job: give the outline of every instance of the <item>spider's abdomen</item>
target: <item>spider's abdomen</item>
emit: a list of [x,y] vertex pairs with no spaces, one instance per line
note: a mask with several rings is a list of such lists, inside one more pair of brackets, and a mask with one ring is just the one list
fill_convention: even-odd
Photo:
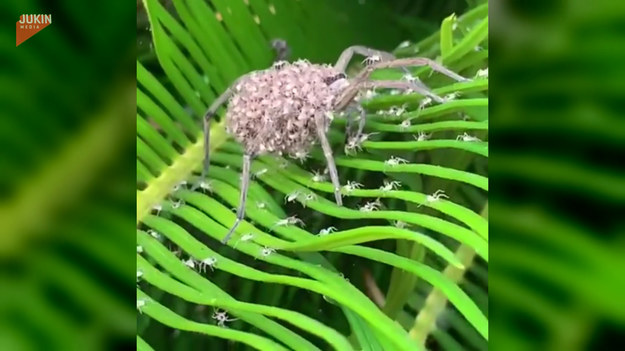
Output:
[[228,132],[234,136],[237,141],[241,143],[247,152],[253,154],[276,153],[294,154],[298,152],[307,152],[316,138],[315,115],[321,115],[324,119],[326,112],[331,111],[336,94],[327,83],[327,79],[338,74],[331,66],[312,64],[305,61],[291,63],[282,62],[269,69],[252,73],[241,80],[235,87],[235,93],[229,103],[226,115]]

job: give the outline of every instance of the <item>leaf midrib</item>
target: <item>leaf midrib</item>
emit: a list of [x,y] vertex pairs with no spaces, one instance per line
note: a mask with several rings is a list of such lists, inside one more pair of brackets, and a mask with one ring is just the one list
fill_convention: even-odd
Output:
[[[176,157],[173,163],[166,168],[159,176],[149,181],[145,189],[137,191],[137,225],[141,222],[146,215],[151,211],[152,207],[162,202],[175,185],[188,178],[195,168],[196,169],[201,162],[204,156],[204,141],[201,134],[197,137],[197,141],[185,149],[183,153]],[[210,151],[216,151],[228,138],[223,121],[211,127],[210,136]]]

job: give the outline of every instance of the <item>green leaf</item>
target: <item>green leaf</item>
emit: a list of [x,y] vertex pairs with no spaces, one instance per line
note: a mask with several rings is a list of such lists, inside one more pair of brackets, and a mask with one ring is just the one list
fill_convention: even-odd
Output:
[[448,56],[453,46],[453,32],[454,28],[457,24],[457,19],[455,14],[451,14],[451,15],[444,19],[441,26],[440,43],[440,47],[441,55],[444,57]]

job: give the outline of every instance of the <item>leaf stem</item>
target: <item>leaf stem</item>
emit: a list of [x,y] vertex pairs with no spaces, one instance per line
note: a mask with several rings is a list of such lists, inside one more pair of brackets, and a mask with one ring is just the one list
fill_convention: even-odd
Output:
[[[162,202],[176,184],[188,178],[193,171],[201,162],[204,155],[203,150],[203,138],[197,137],[198,141],[187,148],[184,153],[177,157],[173,164],[165,169],[157,178],[152,179],[144,190],[137,191],[137,223],[138,225],[151,210],[153,206]],[[228,138],[223,121],[211,128],[210,148],[212,152],[221,146]]]
[[[418,314],[416,318],[413,326],[409,332],[410,337],[417,342],[420,346],[425,347],[425,342],[429,334],[434,331],[436,325],[436,321],[439,316],[445,309],[447,302],[447,298],[443,292],[434,287],[426,299],[423,307]],[[466,270],[469,269],[476,255],[475,251],[467,245],[461,244],[456,252],[456,256],[464,266],[464,269],[449,264],[443,272],[444,276],[448,278],[455,283],[459,283],[463,277]],[[486,219],[488,216],[488,203],[487,202],[481,213]]]

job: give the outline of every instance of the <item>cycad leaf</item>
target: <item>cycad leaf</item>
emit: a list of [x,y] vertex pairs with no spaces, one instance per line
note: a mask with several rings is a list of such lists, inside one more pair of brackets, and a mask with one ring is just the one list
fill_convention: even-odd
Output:
[[[436,75],[430,80],[424,68],[413,71],[439,94],[461,93],[460,97],[438,105],[421,106],[422,95],[384,92],[362,104],[370,113],[365,130],[380,134],[362,144],[363,151],[354,156],[341,156],[344,122],[337,119],[329,135],[335,150],[336,162],[344,179],[365,180],[365,188],[345,190],[346,207],[338,207],[333,201],[331,183],[314,180],[307,166],[324,162],[321,153],[315,149],[312,160],[302,167],[281,158],[262,156],[253,162],[252,171],[256,176],[249,189],[246,216],[226,248],[219,243],[234,221],[239,198],[240,147],[230,141],[222,120],[211,125],[211,165],[206,186],[193,192],[188,185],[198,182],[203,153],[200,120],[207,106],[240,74],[267,67],[273,57],[268,41],[279,36],[288,39],[296,53],[309,53],[311,59],[336,57],[323,50],[326,39],[314,31],[341,27],[339,18],[332,13],[333,6],[345,10],[349,6],[323,2],[261,1],[173,0],[175,12],[170,12],[156,0],[143,0],[149,18],[160,74],[138,61],[137,116],[137,244],[143,249],[137,260],[143,283],[138,291],[142,313],[167,326],[239,342],[260,349],[318,349],[330,344],[333,349],[406,350],[420,349],[403,327],[382,312],[357,285],[344,277],[338,265],[344,257],[356,257],[383,270],[400,269],[438,289],[482,337],[487,338],[488,320],[469,295],[438,269],[444,265],[468,270],[453,253],[457,244],[464,244],[488,261],[488,229],[485,219],[476,213],[478,207],[461,198],[431,200],[428,188],[410,188],[411,181],[399,189],[382,189],[380,179],[406,175],[431,180],[453,187],[467,186],[479,191],[488,191],[488,179],[482,172],[455,165],[438,165],[414,159],[415,153],[457,152],[476,158],[488,157],[488,142],[469,142],[456,138],[463,133],[487,132],[487,78],[454,84]],[[482,21],[454,46],[444,49],[443,62],[458,66],[485,37],[485,12],[475,10],[457,19],[458,25]],[[240,320],[223,329],[204,317],[202,322],[195,322],[158,295],[163,291],[189,304],[221,308]],[[427,248],[426,256],[436,264],[422,263],[384,249],[383,243],[400,239]],[[282,224],[295,207],[285,201],[295,194],[308,194],[311,198],[293,197],[305,208],[298,210],[307,228]],[[384,207],[377,211],[359,210],[360,198],[379,198]],[[424,141],[411,137],[418,132],[433,132],[447,137]],[[306,307],[293,302],[293,294],[308,296],[316,302]],[[325,236],[314,236],[314,232],[333,223],[339,230]],[[466,72],[483,66],[485,58],[481,55],[463,68]],[[341,38],[343,48],[353,43],[356,34],[347,29]],[[393,165],[386,161],[395,154],[411,158],[406,164]],[[375,113],[379,111],[405,104],[406,113]],[[398,72],[385,71],[375,75],[387,79],[402,78]],[[351,326],[357,345],[349,344],[344,326]],[[429,38],[417,45],[436,48],[437,41]],[[245,293],[232,290],[231,284],[246,286]],[[271,305],[261,296],[277,296]],[[323,310],[335,317],[329,318],[314,312]],[[311,38],[306,49],[302,45],[304,38]]]

